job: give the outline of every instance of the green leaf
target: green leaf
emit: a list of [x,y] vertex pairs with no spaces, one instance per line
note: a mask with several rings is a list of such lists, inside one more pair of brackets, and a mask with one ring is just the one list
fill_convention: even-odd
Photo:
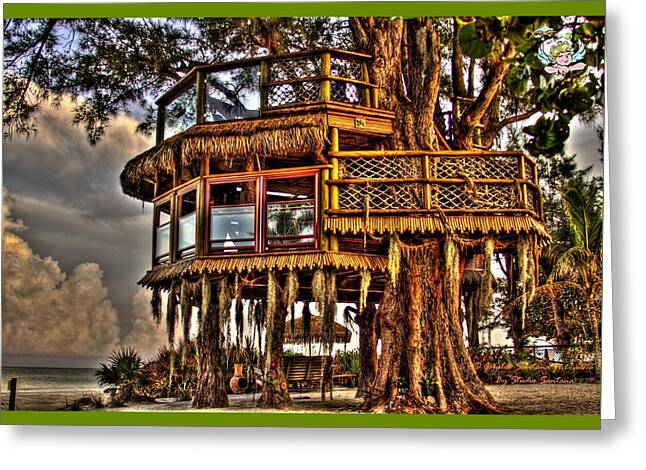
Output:
[[527,67],[523,66],[516,66],[511,69],[507,78],[507,83],[511,91],[516,95],[522,95],[527,90],[528,82],[527,78],[528,72]]
[[473,58],[481,58],[487,56],[491,51],[492,47],[492,43],[482,41],[476,29],[475,24],[471,23],[463,26],[460,30],[459,35],[460,45],[464,54]]

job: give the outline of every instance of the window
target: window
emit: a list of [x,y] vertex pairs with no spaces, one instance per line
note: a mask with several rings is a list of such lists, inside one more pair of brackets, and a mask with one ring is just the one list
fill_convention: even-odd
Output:
[[260,115],[260,66],[253,66],[211,73],[206,76],[205,122],[213,122],[256,117]]
[[158,204],[155,208],[154,221],[154,230],[155,234],[154,243],[154,256],[156,264],[168,261],[170,252],[170,240],[171,218],[171,205],[170,198]]
[[169,104],[165,107],[164,128],[164,133],[163,138],[166,139],[184,131],[197,123],[196,106],[197,96],[195,83],[183,92]]
[[315,212],[316,208],[315,187],[315,175],[307,175],[300,177],[281,177],[267,178],[265,182],[266,222],[266,249],[273,250],[297,249],[307,247],[314,247],[315,241]]
[[177,245],[178,258],[185,258],[195,255],[196,237],[196,198],[197,192],[195,188],[185,190],[178,194],[177,202],[178,206]]
[[255,180],[242,180],[244,181],[214,183],[209,186],[209,250],[219,252],[230,253],[256,251],[256,190],[257,186]]

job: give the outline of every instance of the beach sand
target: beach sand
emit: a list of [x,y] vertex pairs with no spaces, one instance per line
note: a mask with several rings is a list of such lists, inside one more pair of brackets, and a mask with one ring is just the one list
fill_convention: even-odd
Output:
[[[563,384],[555,385],[537,384],[535,385],[493,385],[487,387],[497,401],[506,406],[511,414],[547,414],[598,415],[600,411],[600,384]],[[113,412],[176,411],[260,412],[276,412],[255,407],[260,394],[251,394],[229,395],[229,407],[221,409],[194,410],[190,401],[178,402],[170,402],[166,400],[159,400],[155,402],[128,402],[126,406],[101,409]],[[321,401],[320,391],[292,392],[293,407],[285,412],[302,412],[355,413],[362,400],[355,398],[356,388],[340,388],[334,390],[334,400]],[[46,411],[63,409],[75,400],[90,394],[101,396],[107,401],[107,396],[97,389],[82,391],[59,391],[47,393],[37,392],[23,392],[18,394],[17,403],[18,410],[41,410]],[[7,393],[2,393],[2,405],[6,407]]]

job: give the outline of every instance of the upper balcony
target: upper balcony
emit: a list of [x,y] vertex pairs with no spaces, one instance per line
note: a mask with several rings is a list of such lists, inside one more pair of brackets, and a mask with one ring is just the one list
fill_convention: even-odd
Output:
[[324,105],[331,109],[350,111],[362,110],[367,111],[378,108],[378,87],[370,81],[368,67],[371,56],[355,52],[332,49],[326,49],[247,59],[219,64],[199,66],[194,68],[178,83],[158,99],[157,144],[196,125],[201,124],[279,115],[301,110],[311,110]]

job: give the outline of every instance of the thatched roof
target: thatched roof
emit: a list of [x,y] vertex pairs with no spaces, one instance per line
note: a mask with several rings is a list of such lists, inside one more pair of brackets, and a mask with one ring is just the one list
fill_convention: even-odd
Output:
[[251,156],[276,158],[276,159],[309,155],[315,160],[322,161],[324,151],[328,138],[328,129],[326,115],[320,114],[303,114],[272,118],[262,118],[194,125],[189,129],[166,140],[127,162],[121,174],[121,183],[124,193],[139,199],[148,200],[152,198],[151,183],[155,178],[155,173],[172,174],[176,157],[185,168],[197,160],[202,160],[210,157],[226,162]]
[[324,219],[324,229],[334,233],[347,234],[357,234],[362,233],[366,230],[370,233],[382,234],[387,233],[445,233],[447,228],[456,233],[510,234],[535,233],[545,240],[549,241],[550,237],[543,223],[529,216],[521,215],[514,216],[506,215],[502,216],[494,215],[489,216],[471,215],[463,215],[461,216],[447,216],[444,220],[439,217],[418,216],[384,217],[371,217],[367,220],[363,217],[329,217]]
[[200,275],[205,272],[211,274],[235,272],[262,272],[272,269],[282,270],[289,269],[301,270],[314,269],[322,267],[331,267],[338,269],[364,270],[385,272],[387,265],[387,258],[383,256],[364,254],[357,254],[330,252],[313,252],[311,253],[280,253],[261,255],[240,255],[216,258],[197,258],[176,262],[171,265],[165,264],[154,267],[139,281],[140,285],[152,287],[182,277]]
[[[309,339],[306,337],[304,329],[304,320],[302,316],[294,320],[294,335],[292,335],[292,320],[286,322],[285,338],[284,343],[298,344],[321,343],[323,340],[323,324],[321,316],[311,315],[310,320],[310,330]],[[352,333],[349,329],[338,323],[334,322],[333,326],[334,330],[334,343],[349,343],[351,339]]]

